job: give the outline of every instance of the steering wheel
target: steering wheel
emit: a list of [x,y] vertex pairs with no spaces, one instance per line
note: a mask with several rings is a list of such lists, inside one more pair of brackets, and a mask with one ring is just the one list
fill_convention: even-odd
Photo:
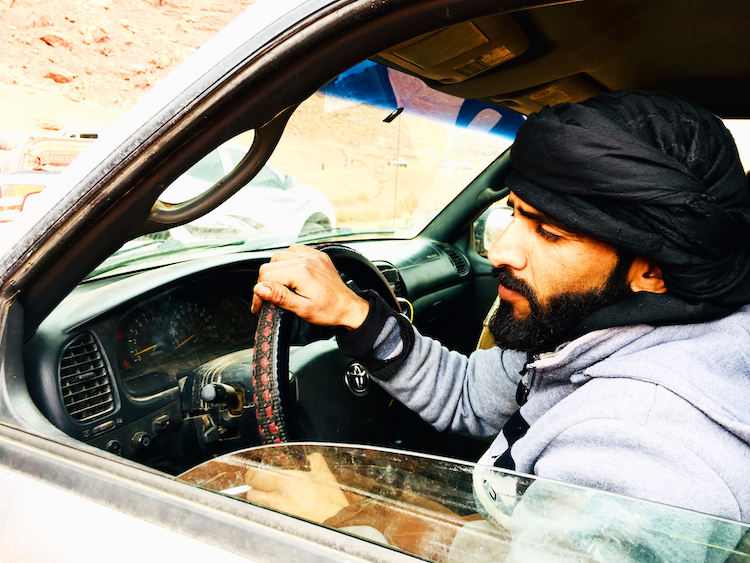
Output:
[[[263,444],[279,443],[288,441],[290,432],[294,433],[297,426],[293,407],[294,395],[289,377],[290,339],[292,322],[296,316],[266,301],[261,310],[255,340],[252,383],[254,391],[253,402],[256,406],[258,429]],[[339,272],[343,272],[348,277],[361,289],[373,289],[383,297],[389,305],[397,311],[401,310],[391,286],[377,267],[365,257],[351,248],[340,245],[324,245],[317,248],[328,254]],[[368,377],[361,366],[350,362],[348,369],[353,373],[348,373],[343,377],[364,378]],[[321,344],[320,355],[334,356],[338,351],[334,344]],[[330,397],[323,397],[317,389],[322,401],[330,401]],[[309,343],[305,348],[313,346]]]

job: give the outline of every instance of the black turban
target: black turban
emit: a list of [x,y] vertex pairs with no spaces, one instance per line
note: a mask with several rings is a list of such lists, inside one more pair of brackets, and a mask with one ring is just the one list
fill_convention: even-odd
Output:
[[682,99],[635,90],[600,95],[579,104],[560,104],[531,115],[521,127],[510,155],[515,170],[506,181],[511,190],[529,205],[579,231],[638,256],[651,259],[661,268],[669,295],[687,303],[729,310],[750,302],[750,190],[732,137],[717,116]]

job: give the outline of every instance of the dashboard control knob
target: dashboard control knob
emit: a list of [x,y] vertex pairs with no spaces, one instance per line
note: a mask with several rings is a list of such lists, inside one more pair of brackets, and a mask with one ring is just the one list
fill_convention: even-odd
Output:
[[116,440],[110,440],[106,446],[106,451],[114,454],[120,456],[122,455],[122,447],[120,443]]
[[142,431],[138,431],[132,436],[131,441],[131,445],[133,449],[137,451],[142,450],[148,448],[151,444],[151,437],[147,433]]
[[204,444],[210,444],[215,442],[219,440],[219,431],[217,426],[212,425],[205,430],[202,435],[201,438]]

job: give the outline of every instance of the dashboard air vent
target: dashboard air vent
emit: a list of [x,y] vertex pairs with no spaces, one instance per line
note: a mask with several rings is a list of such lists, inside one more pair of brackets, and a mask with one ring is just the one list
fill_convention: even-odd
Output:
[[80,422],[88,422],[96,419],[114,410],[114,401],[109,370],[102,356],[98,342],[91,333],[85,333],[76,338],[68,344],[63,352],[59,371],[61,392],[66,410],[71,417]]
[[448,255],[451,261],[456,268],[459,276],[463,277],[469,273],[469,264],[466,258],[457,250],[452,246],[448,244],[439,244],[440,248],[444,250]]
[[377,266],[391,286],[394,292],[397,297],[406,298],[407,296],[405,285],[398,270],[392,265],[388,263],[378,263]]

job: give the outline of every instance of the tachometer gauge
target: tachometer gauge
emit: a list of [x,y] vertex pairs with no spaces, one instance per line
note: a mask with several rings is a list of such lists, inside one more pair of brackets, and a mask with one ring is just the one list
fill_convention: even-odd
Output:
[[248,304],[240,302],[235,298],[225,296],[219,302],[217,306],[217,315],[221,316],[221,338],[231,343],[238,343],[248,341],[252,338],[256,325],[251,316],[249,310],[250,308]]

